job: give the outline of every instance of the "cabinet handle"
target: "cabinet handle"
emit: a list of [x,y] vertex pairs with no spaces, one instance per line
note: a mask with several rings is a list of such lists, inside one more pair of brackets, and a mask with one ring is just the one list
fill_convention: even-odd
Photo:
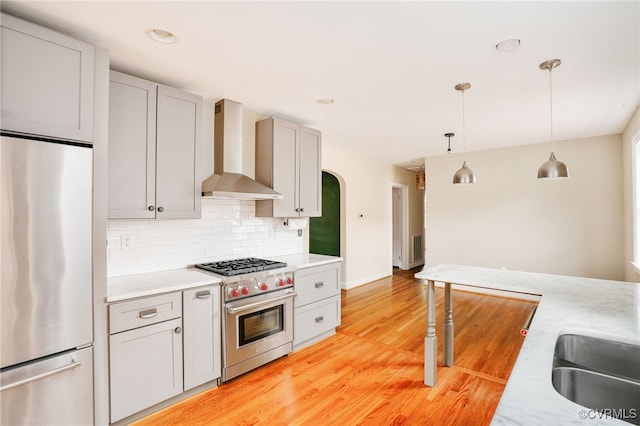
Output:
[[210,290],[204,290],[196,293],[196,298],[201,299],[205,299],[209,297],[210,297],[211,293]]
[[324,283],[322,282],[316,282],[314,286],[319,289],[319,288],[323,288],[324,287]]
[[148,211],[153,211],[155,210],[155,206],[151,205],[149,206],[148,207]]
[[176,327],[174,330],[176,334],[180,334],[182,330],[181,327]]
[[318,323],[322,322],[324,319],[324,317],[322,316],[317,317],[315,318],[315,322]]
[[300,212],[304,212],[304,208],[300,208]]
[[297,212],[300,212],[300,208],[295,208],[296,213]]
[[157,210],[159,212],[163,212],[164,210],[164,208],[162,207],[158,207]]
[[142,319],[148,319],[157,316],[157,310],[156,308],[152,308],[150,309],[144,310],[139,312],[139,317]]

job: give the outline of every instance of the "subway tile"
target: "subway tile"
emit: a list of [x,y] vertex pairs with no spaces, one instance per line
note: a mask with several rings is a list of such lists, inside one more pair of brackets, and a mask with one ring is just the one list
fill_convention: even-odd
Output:
[[[269,257],[302,252],[304,239],[297,237],[297,231],[290,231],[283,227],[281,219],[255,217],[255,203],[251,201],[202,199],[202,219],[109,221],[107,229],[108,251],[107,272],[110,277],[115,276],[180,268],[197,263],[250,256]],[[120,250],[120,238],[123,233],[129,234],[133,237],[130,249]]]
[[107,226],[107,231],[121,231],[145,229],[149,227],[149,220],[135,220],[128,221],[114,220],[112,221],[108,221]]

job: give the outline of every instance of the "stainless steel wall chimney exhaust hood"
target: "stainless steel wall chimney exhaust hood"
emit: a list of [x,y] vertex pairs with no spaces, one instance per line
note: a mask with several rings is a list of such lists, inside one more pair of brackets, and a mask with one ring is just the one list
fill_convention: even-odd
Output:
[[242,104],[225,99],[215,103],[214,130],[214,174],[202,182],[202,197],[208,197],[230,199],[258,200],[271,199],[283,199],[282,195],[268,187],[242,174],[242,121],[243,117]]

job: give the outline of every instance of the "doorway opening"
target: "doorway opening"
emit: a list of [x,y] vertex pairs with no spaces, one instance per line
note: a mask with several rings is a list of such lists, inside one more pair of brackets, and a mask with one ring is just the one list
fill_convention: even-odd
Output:
[[400,184],[392,184],[392,265],[394,268],[409,269],[408,251],[407,246],[408,224],[408,186]]
[[311,253],[335,256],[340,256],[340,234],[341,230],[340,225],[341,217],[340,204],[341,198],[338,178],[329,172],[322,171],[322,217],[311,217],[309,225],[309,252]]

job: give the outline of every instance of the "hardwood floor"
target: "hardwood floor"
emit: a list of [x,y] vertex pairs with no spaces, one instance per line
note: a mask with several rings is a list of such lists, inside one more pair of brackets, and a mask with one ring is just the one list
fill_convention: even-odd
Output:
[[[426,294],[424,286],[412,278],[416,270],[395,272],[392,276],[342,293],[342,324],[335,335],[315,345],[293,353],[211,390],[202,393],[138,421],[135,425],[461,425],[489,425],[523,340],[519,331],[533,306],[533,302],[454,291],[455,353],[455,367],[443,367],[439,362],[437,387],[429,388],[423,384],[423,341],[426,330]],[[441,336],[443,289],[436,288],[439,357],[441,361]]]

